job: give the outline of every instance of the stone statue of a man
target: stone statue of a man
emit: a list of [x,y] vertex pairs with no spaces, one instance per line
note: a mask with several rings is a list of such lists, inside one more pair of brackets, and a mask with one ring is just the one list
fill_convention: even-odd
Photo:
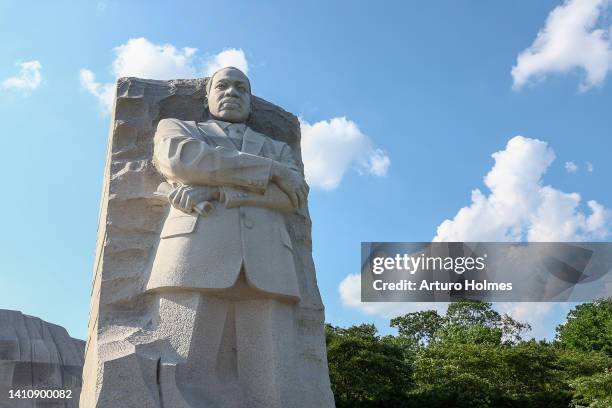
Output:
[[288,145],[252,130],[245,123],[250,115],[251,93],[249,80],[239,69],[229,67],[213,73],[207,85],[210,120],[199,123],[166,118],[159,122],[154,141],[154,163],[168,183],[161,190],[173,205],[163,226],[146,291],[158,299],[159,317],[156,328],[168,342],[158,350],[160,357],[160,393],[162,405],[175,408],[188,407],[303,407],[303,403],[295,400],[301,360],[296,357],[294,343],[298,335],[295,311],[300,295],[291,240],[286,228],[283,213],[294,211],[306,203],[308,188]]

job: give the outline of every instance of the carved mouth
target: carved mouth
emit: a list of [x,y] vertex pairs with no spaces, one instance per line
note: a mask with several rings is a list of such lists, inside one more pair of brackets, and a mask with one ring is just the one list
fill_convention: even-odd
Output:
[[221,108],[230,109],[237,109],[241,108],[241,105],[239,101],[233,100],[223,100],[225,101],[221,101],[220,106]]

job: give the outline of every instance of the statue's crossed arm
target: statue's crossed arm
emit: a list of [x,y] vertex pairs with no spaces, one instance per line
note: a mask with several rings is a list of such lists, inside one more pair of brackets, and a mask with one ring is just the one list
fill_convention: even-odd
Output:
[[191,134],[190,129],[182,122],[174,119],[160,120],[155,137],[154,159],[161,172],[172,185],[159,186],[158,195],[166,196],[173,206],[186,212],[201,211],[205,208],[202,203],[219,199],[228,209],[243,206],[255,206],[264,207],[284,212],[290,212],[305,205],[308,189],[288,146],[285,145],[281,152],[279,161],[256,155],[208,145],[205,141]]

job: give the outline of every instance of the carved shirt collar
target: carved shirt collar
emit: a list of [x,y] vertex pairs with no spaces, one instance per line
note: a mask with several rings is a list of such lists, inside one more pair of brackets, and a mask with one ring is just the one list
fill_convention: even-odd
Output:
[[227,122],[216,119],[212,119],[210,120],[218,124],[223,130],[227,135],[228,129],[228,127],[232,125],[240,131],[240,133],[244,133],[246,126],[244,123],[235,123]]

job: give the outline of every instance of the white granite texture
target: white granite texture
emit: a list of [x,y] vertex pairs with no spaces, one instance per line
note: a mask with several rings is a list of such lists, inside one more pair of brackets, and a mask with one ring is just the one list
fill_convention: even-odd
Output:
[[[205,296],[192,289],[176,289],[172,291],[147,286],[159,243],[161,230],[170,209],[169,204],[153,194],[164,179],[152,163],[154,133],[160,120],[168,118],[201,122],[209,119],[203,103],[206,91],[206,79],[161,81],[123,78],[118,81],[117,94],[111,124],[102,196],[88,335],[80,408],[198,408],[202,407],[219,408],[326,408],[334,406],[327,366],[324,329],[324,310],[317,285],[312,255],[311,223],[307,207],[283,215],[293,252],[293,260],[299,295],[290,302],[260,298],[239,279],[235,290],[239,300]],[[299,171],[304,172],[301,159],[299,122],[295,116],[264,100],[253,96],[251,116],[246,125],[253,130],[290,146]],[[282,357],[274,353],[275,347],[286,352]],[[208,349],[215,343],[223,345],[212,351]],[[215,354],[217,361],[209,361]]]
[[[20,311],[0,310],[0,408],[36,408],[43,407],[74,408],[78,407],[85,342],[81,340],[71,338],[63,327],[46,322],[38,318],[22,314]],[[31,399],[9,398],[11,389],[14,392],[28,390],[69,390],[72,398],[68,399],[46,398]],[[53,395],[46,393],[45,397]]]

